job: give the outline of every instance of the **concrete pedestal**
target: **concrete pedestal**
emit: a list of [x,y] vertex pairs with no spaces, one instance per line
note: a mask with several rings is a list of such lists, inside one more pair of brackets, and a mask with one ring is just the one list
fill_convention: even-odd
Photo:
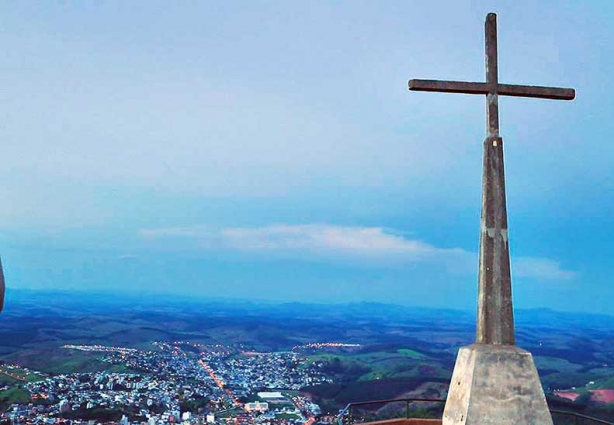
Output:
[[553,423],[537,371],[531,353],[515,346],[475,344],[460,348],[457,359],[443,415],[443,425],[552,425]]

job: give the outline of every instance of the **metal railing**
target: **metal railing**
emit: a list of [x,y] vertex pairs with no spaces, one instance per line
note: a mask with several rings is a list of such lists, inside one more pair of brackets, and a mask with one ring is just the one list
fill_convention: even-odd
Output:
[[614,422],[608,421],[602,419],[589,416],[574,412],[564,411],[551,409],[550,412],[554,415],[561,415],[571,417],[574,425],[580,425],[586,423],[585,421],[589,421],[589,423],[593,423],[607,425],[613,425]]
[[446,399],[436,398],[401,398],[399,399],[394,399],[376,400],[361,402],[353,402],[348,404],[345,408],[341,409],[337,418],[337,425],[349,425],[353,423],[351,420],[352,414],[352,409],[356,407],[381,404],[398,403],[405,403],[405,418],[407,419],[411,418],[411,412],[410,407],[411,403],[418,402],[445,403]]
[[[341,409],[337,417],[337,425],[352,425],[352,410],[357,407],[382,404],[397,403],[405,403],[405,419],[411,419],[411,403],[419,402],[432,403],[445,403],[446,399],[436,398],[400,398],[396,399],[375,400],[362,402],[355,402],[347,404],[345,408]],[[568,417],[573,425],[595,424],[606,425],[614,425],[614,422],[609,421],[594,417],[589,416],[574,412],[550,409],[550,412],[553,416],[558,415]],[[555,425],[559,423],[555,420]]]

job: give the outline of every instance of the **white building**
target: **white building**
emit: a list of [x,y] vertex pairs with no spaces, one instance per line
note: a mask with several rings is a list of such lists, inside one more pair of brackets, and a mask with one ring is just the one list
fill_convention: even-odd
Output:
[[257,394],[259,398],[266,399],[284,399],[284,397],[281,392],[258,392]]
[[250,412],[253,411],[264,412],[268,410],[268,403],[266,402],[260,402],[256,401],[251,403],[246,403],[244,407],[246,411]]

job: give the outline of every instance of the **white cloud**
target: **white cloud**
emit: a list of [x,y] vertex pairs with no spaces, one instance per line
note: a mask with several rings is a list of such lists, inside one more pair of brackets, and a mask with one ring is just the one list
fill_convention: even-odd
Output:
[[[141,230],[141,236],[149,240],[164,240],[166,246],[172,239],[183,248],[194,248],[204,250],[229,250],[264,255],[273,258],[296,258],[351,262],[363,265],[377,265],[384,266],[423,263],[433,264],[445,267],[448,272],[455,275],[477,274],[477,254],[458,248],[441,248],[417,239],[412,239],[391,230],[379,227],[341,226],[325,224],[307,224],[301,225],[275,224],[256,228],[239,227],[220,229],[213,229],[199,226],[191,227],[181,227]],[[538,257],[512,257],[512,271],[514,276],[542,280],[569,280],[575,278],[578,273],[563,269],[559,263],[551,259]]]
[[513,275],[520,277],[527,277],[545,280],[571,280],[577,276],[576,272],[563,269],[559,263],[551,259],[534,257],[520,257],[512,259]]
[[439,248],[416,239],[410,239],[379,227],[338,226],[321,224],[295,225],[276,224],[257,228],[228,228],[216,231],[202,227],[151,229],[141,231],[142,236],[151,239],[163,238],[186,239],[197,242],[200,247],[264,253],[268,255],[339,258],[377,261],[390,264],[424,262],[447,260],[464,263],[468,260],[474,264],[473,254],[458,248]]
[[274,225],[255,229],[243,228],[224,229],[222,233],[230,245],[239,249],[292,249],[329,250],[367,254],[390,253],[405,253],[411,255],[420,255],[431,254],[437,251],[435,247],[416,240],[411,240],[389,233],[378,227],[351,227],[324,225]]

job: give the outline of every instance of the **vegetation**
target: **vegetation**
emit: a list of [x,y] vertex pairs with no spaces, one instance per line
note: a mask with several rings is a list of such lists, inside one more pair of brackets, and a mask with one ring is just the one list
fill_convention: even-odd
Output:
[[180,405],[180,409],[181,413],[185,412],[198,413],[203,412],[208,406],[210,401],[207,397],[196,396],[194,399],[187,401],[182,402]]
[[0,392],[0,407],[3,411],[10,405],[14,403],[20,403],[24,404],[29,403],[30,399],[29,394],[18,385],[15,385],[5,390]]

